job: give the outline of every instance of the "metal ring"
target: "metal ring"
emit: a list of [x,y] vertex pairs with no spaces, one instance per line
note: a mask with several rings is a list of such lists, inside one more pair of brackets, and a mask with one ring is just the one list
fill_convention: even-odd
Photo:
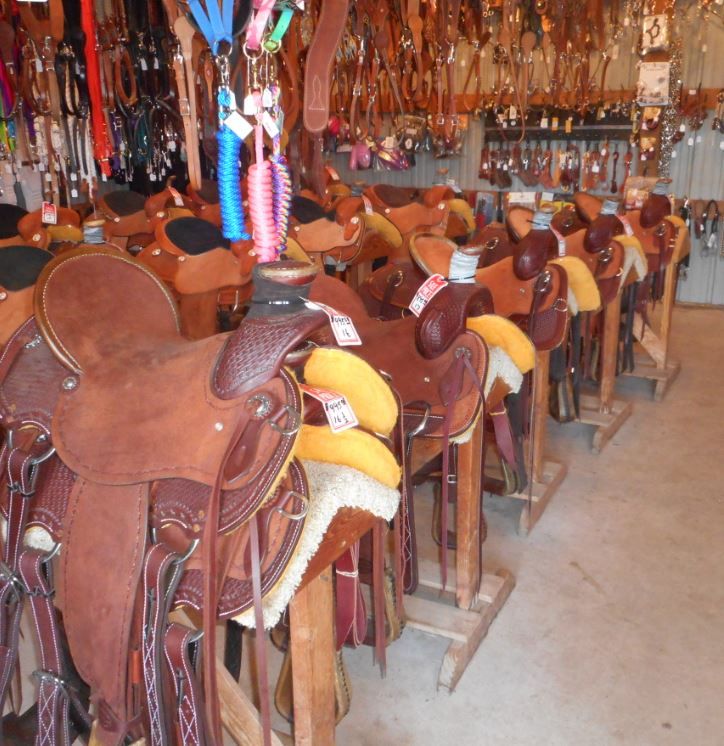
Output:
[[192,555],[199,544],[201,540],[197,539],[193,539],[185,553],[172,561],[172,565],[181,565],[185,563]]
[[[425,408],[425,410],[420,423],[417,427],[410,431],[407,435],[408,438],[412,438],[418,435],[423,432],[427,425],[429,419],[431,415],[431,410],[432,408],[430,404],[426,402],[422,402]],[[416,402],[411,402],[404,406],[415,403]]]
[[280,507],[275,508],[279,513],[286,518],[293,521],[299,521],[306,517],[309,509],[309,499],[297,491],[291,490],[288,495],[298,498],[303,504],[301,511],[295,514],[291,513]]
[[269,426],[274,430],[284,436],[290,436],[296,434],[300,429],[302,421],[301,414],[290,405],[284,405],[284,407],[293,424],[287,428],[283,428],[273,421],[269,420],[268,421]]

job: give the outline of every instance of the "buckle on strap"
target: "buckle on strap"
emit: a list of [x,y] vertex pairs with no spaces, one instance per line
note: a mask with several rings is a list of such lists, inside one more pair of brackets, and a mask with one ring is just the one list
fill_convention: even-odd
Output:
[[37,679],[41,685],[44,683],[51,683],[66,699],[70,698],[69,690],[71,683],[69,680],[53,672],[43,669],[39,669],[32,672],[32,676]]
[[0,580],[4,580],[13,588],[17,596],[25,594],[29,591],[27,588],[19,573],[13,572],[7,564],[0,560]]

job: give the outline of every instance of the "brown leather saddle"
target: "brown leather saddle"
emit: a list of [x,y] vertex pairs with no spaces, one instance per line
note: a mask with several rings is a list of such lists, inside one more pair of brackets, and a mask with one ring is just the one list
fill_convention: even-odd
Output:
[[[323,313],[307,310],[302,301],[271,317],[251,313],[235,333],[192,342],[181,337],[175,304],[160,280],[145,267],[116,252],[84,250],[65,254],[44,267],[35,292],[35,317],[26,321],[8,341],[0,361],[0,417],[8,438],[0,459],[11,480],[0,487],[8,528],[0,593],[16,592],[28,550],[22,550],[26,528],[42,529],[41,546],[63,543],[57,570],[57,595],[74,664],[91,689],[98,711],[97,735],[101,743],[121,743],[124,737],[167,726],[163,699],[177,667],[189,671],[188,654],[193,631],[166,622],[168,609],[182,605],[202,611],[204,634],[204,680],[207,722],[213,722],[216,703],[214,664],[215,618],[233,616],[254,605],[258,627],[264,624],[260,599],[280,580],[303,530],[307,501],[304,474],[292,457],[301,421],[301,395],[294,377],[283,368],[288,355],[327,323]],[[66,722],[69,701],[60,661],[44,661],[46,696],[55,695],[53,712],[46,714],[58,734]],[[179,719],[198,712],[197,743],[208,743],[204,721],[192,700],[203,696],[192,679],[176,689]],[[149,712],[140,712],[133,688],[144,685],[133,672],[143,670]],[[44,565],[47,556],[37,551],[31,558]],[[187,573],[183,565],[199,542]],[[300,284],[294,298],[306,291]]]
[[[614,236],[623,234],[623,226],[615,215],[601,215],[590,225],[563,234],[563,255],[576,257],[584,262],[595,279],[604,305],[616,299],[623,280],[624,249],[621,244],[614,240]],[[519,241],[531,233],[534,212],[525,207],[514,207],[509,211],[508,220],[509,229],[515,240]],[[548,242],[548,259],[553,259],[561,255],[561,248],[551,233]],[[582,225],[582,221],[577,220],[572,224]],[[556,216],[561,213],[556,213],[551,221],[552,226]]]
[[[424,191],[388,185],[376,184],[365,189],[364,193],[374,208],[395,225],[405,240],[405,245],[415,231],[433,231],[442,235],[446,233],[450,210],[448,201],[455,195],[449,187],[433,187]],[[406,250],[394,258],[406,259]]]
[[125,243],[129,249],[135,246],[144,246],[153,239],[152,228],[145,208],[146,198],[142,195],[133,191],[120,189],[97,195],[96,212],[106,220],[104,231],[106,240]]
[[[313,282],[310,299],[324,303],[353,319],[363,344],[354,351],[374,367],[390,376],[391,384],[399,393],[403,407],[403,469],[404,477],[400,543],[402,547],[404,587],[406,592],[413,592],[418,583],[411,465],[410,458],[414,438],[432,438],[441,440],[443,457],[443,493],[446,497],[455,473],[450,456],[453,443],[471,430],[483,408],[483,387],[486,379],[488,359],[487,348],[480,337],[465,328],[468,315],[481,315],[491,310],[490,296],[484,288],[451,284],[434,297],[418,318],[411,316],[390,321],[370,317],[361,299],[353,290],[336,279],[321,275]],[[443,522],[443,534],[446,530],[446,516]],[[447,564],[443,552],[443,568]]]
[[198,216],[220,228],[222,223],[221,218],[221,213],[217,182],[204,179],[198,189],[195,189],[191,183],[187,186],[187,195],[193,205],[192,209]]
[[231,252],[229,242],[215,225],[197,217],[185,216],[160,221],[154,229],[154,240],[142,249],[137,256],[138,260],[153,270],[170,288],[179,302],[182,331],[187,338],[198,339],[215,334],[219,327],[219,312],[237,308],[251,295],[251,267]]

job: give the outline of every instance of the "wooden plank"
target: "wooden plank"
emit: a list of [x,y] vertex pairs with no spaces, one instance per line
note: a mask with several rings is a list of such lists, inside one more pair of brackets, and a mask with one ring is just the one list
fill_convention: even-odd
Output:
[[664,285],[664,292],[662,302],[662,314],[659,329],[659,337],[661,341],[663,350],[663,360],[658,367],[665,369],[668,362],[670,335],[675,299],[677,279],[677,266],[672,263],[666,270]]
[[[263,743],[263,735],[259,712],[241,690],[238,684],[224,666],[220,659],[217,663],[217,680],[220,700],[221,720],[224,728],[238,746],[258,746]],[[272,732],[271,737],[272,746],[283,746],[282,742],[276,734]]]
[[512,575],[506,571],[502,570],[497,573],[503,581],[494,599],[489,603],[479,602],[474,611],[478,617],[475,629],[465,642],[455,641],[451,642],[443,659],[438,679],[438,685],[453,691],[487,633],[492,623],[514,588],[515,582]]
[[510,497],[525,500],[526,503],[522,509],[519,522],[518,531],[521,535],[528,535],[543,514],[550,501],[555,494],[567,475],[568,467],[562,463],[551,461],[544,461],[542,480],[532,482],[531,488],[522,493],[516,493]]
[[602,350],[602,359],[600,389],[600,406],[602,412],[609,413],[613,405],[613,394],[615,385],[619,330],[621,315],[621,295],[620,290],[612,302],[608,303],[604,310],[604,316]]
[[[91,733],[89,739],[89,746],[102,746],[101,741],[96,733],[97,721],[94,721],[91,729]],[[131,746],[146,746],[146,739],[142,738],[132,743]]]
[[645,325],[643,319],[639,313],[634,313],[634,335],[646,352],[656,363],[658,367],[663,367],[666,359],[666,353],[662,341],[649,326]]
[[476,601],[482,575],[481,558],[480,518],[482,495],[482,469],[484,424],[480,417],[468,442],[460,445],[458,449],[458,482],[456,516],[457,549],[455,553],[456,577],[456,593],[457,605],[462,609],[469,609]]
[[474,632],[478,622],[478,615],[473,611],[464,610],[451,605],[447,605],[439,601],[431,600],[412,595],[405,598],[406,625],[439,636],[462,642],[466,642]]
[[530,447],[532,451],[532,465],[531,476],[534,481],[541,482],[543,478],[543,469],[547,420],[549,408],[549,380],[550,352],[536,351],[534,378],[534,395],[531,438]]
[[312,580],[301,590],[297,592],[290,605],[291,648],[292,660],[294,707],[294,736],[296,746],[333,746],[335,739],[335,698],[334,687],[335,665],[335,643],[333,609],[333,586],[331,566]]

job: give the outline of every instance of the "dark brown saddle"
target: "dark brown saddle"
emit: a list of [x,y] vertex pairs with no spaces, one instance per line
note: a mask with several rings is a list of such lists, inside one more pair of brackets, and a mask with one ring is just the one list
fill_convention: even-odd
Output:
[[104,233],[106,240],[112,240],[127,239],[129,249],[132,245],[143,246],[153,238],[153,228],[145,209],[146,199],[142,194],[129,190],[114,190],[97,196],[96,210],[105,220]]
[[[623,226],[615,214],[600,214],[588,227],[576,216],[575,224],[583,227],[577,230],[569,230],[565,235],[559,231],[561,238],[557,240],[552,231],[533,231],[533,211],[523,207],[511,208],[508,219],[511,232],[519,242],[516,256],[522,265],[533,269],[540,263],[543,250],[547,247],[547,259],[554,259],[560,255],[576,257],[585,263],[595,279],[604,305],[615,299],[623,280],[622,271],[625,257],[623,247],[614,240],[614,236],[623,234]],[[562,211],[553,215],[551,221],[552,228],[556,218]],[[529,243],[532,236],[535,240]]]
[[[388,374],[402,401],[404,441],[403,446],[403,471],[404,475],[401,538],[405,592],[414,592],[418,582],[411,463],[412,440],[417,437],[441,439],[443,455],[443,493],[446,505],[449,486],[447,477],[455,473],[449,462],[451,448],[455,440],[469,432],[483,409],[483,390],[487,374],[488,357],[486,345],[476,333],[466,330],[466,321],[469,315],[481,315],[491,310],[489,294],[482,288],[471,285],[449,285],[439,292],[424,309],[419,318],[412,316],[386,321],[370,317],[361,299],[353,290],[336,279],[321,275],[313,282],[310,298],[329,305],[353,320],[363,344],[355,352],[374,367]],[[446,531],[447,512],[442,530]],[[443,552],[443,569],[447,566]]]
[[19,242],[20,232],[18,226],[20,220],[28,213],[24,208],[8,203],[0,203],[0,247],[7,245],[12,245]]
[[[181,337],[175,304],[160,280],[140,264],[115,252],[72,251],[45,266],[36,289],[35,315],[16,332],[5,347],[0,364],[0,414],[9,439],[1,458],[11,474],[21,462],[19,489],[0,487],[9,525],[5,581],[10,584],[27,525],[47,531],[46,543],[63,542],[58,571],[58,594],[73,662],[91,690],[99,713],[98,735],[102,743],[120,743],[127,732],[143,731],[139,714],[128,698],[134,648],[163,650],[163,640],[148,640],[149,629],[164,631],[166,610],[178,605],[201,610],[204,622],[204,678],[207,712],[212,723],[215,704],[214,620],[237,614],[255,604],[257,625],[264,625],[260,598],[280,580],[302,532],[308,493],[302,471],[292,459],[301,419],[301,395],[294,378],[283,368],[287,355],[327,323],[324,314],[306,309],[301,299],[273,318],[252,313],[235,333],[192,342]],[[162,551],[170,585],[160,588],[166,599],[150,616],[145,603],[142,634],[134,611],[140,601],[139,584],[154,582],[152,558]],[[32,489],[23,482],[40,462],[17,458],[40,451],[52,457]],[[16,507],[28,499],[22,493],[36,495],[19,524]],[[165,674],[151,666],[149,676],[159,676],[155,692],[160,699]],[[186,574],[181,577],[186,554],[200,542]],[[191,686],[179,699],[198,696]],[[295,299],[306,291],[299,285]]]

